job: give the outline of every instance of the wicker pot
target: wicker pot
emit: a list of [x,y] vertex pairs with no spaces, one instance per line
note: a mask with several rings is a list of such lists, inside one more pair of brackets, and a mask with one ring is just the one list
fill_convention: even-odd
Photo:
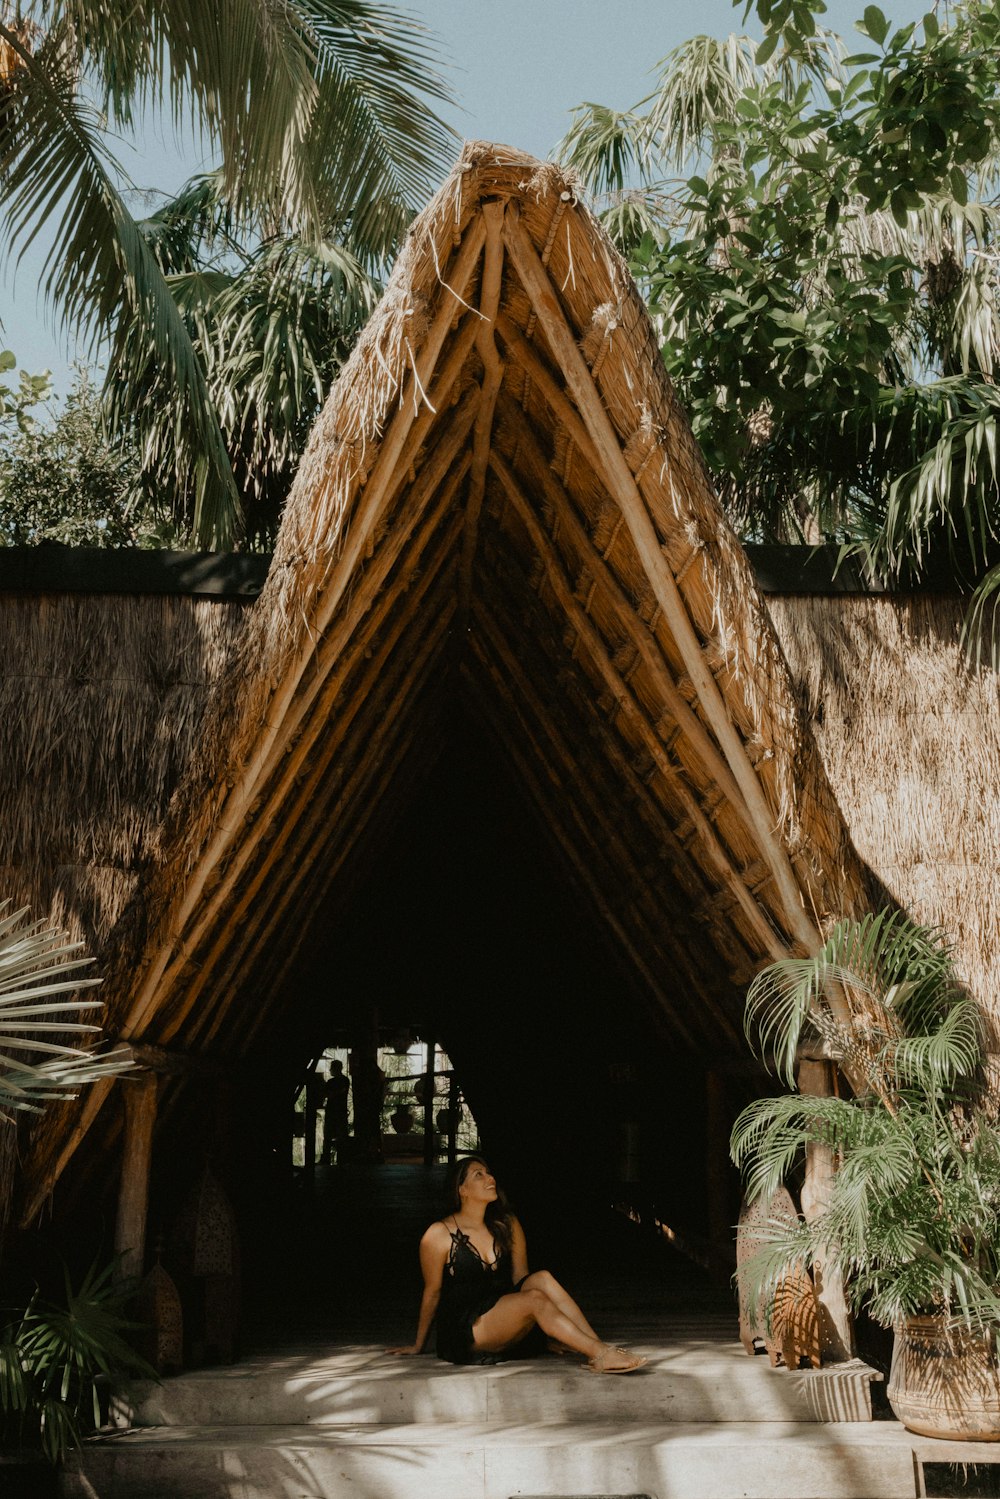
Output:
[[960,1328],[948,1330],[941,1318],[930,1316],[913,1317],[896,1330],[891,1370],[887,1393],[893,1411],[906,1428],[918,1434],[949,1440],[976,1441],[1000,1441],[1000,1373],[993,1336]]

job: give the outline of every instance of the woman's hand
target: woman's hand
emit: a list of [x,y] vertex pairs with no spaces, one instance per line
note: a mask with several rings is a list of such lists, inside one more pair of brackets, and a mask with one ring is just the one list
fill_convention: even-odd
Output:
[[385,1348],[387,1354],[399,1356],[412,1356],[422,1354],[422,1348],[415,1343],[410,1345]]

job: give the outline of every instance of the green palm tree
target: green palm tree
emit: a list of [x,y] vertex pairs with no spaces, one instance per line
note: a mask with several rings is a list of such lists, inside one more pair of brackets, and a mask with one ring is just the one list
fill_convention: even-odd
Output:
[[[831,1148],[838,1163],[824,1210],[810,1222],[767,1225],[760,1249],[740,1267],[741,1286],[753,1310],[771,1303],[791,1263],[819,1261],[839,1271],[855,1307],[865,1306],[887,1328],[914,1314],[941,1314],[1000,1331],[1000,1141],[988,1108],[978,1100],[982,1040],[979,1010],[956,980],[950,952],[939,933],[894,912],[839,922],[816,958],[782,960],[760,973],[747,996],[747,1030],[766,1060],[793,1086],[796,1050],[808,1033],[845,1067],[859,1088],[855,1096],[818,1098],[794,1094],[759,1099],[740,1114],[732,1134],[732,1159],[743,1171],[748,1200],[766,1199],[800,1169],[809,1144]],[[836,1018],[827,996],[833,984],[848,998],[853,1018],[849,1025]]]
[[49,243],[41,287],[64,325],[81,333],[108,355],[112,418],[118,425],[132,420],[150,391],[120,383],[135,367],[139,348],[157,375],[156,399],[169,403],[169,420],[146,438],[143,457],[150,476],[170,475],[180,492],[190,496],[190,522],[198,545],[227,547],[242,537],[242,498],[223,437],[208,375],[152,244],[127,208],[128,182],[111,149],[115,133],[132,129],[144,108],[168,109],[177,123],[191,118],[221,160],[215,191],[234,229],[267,244],[291,234],[322,257],[344,243],[350,261],[371,268],[384,264],[450,154],[453,135],[428,102],[449,98],[425,30],[405,13],[373,0],[137,0],[123,26],[121,8],[105,0],[28,0],[0,17],[0,188],[6,205],[0,247],[16,260],[41,236]]

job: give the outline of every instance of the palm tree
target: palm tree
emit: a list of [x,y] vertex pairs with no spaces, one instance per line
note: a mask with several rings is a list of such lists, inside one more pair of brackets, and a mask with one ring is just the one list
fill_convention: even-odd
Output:
[[[732,1157],[743,1172],[748,1200],[766,1199],[800,1169],[808,1147],[819,1145],[836,1151],[838,1161],[826,1205],[812,1221],[767,1224],[757,1252],[740,1267],[741,1287],[755,1310],[771,1301],[792,1263],[822,1261],[843,1273],[851,1302],[888,1328],[915,1314],[944,1314],[996,1333],[1000,1328],[1000,1149],[993,1111],[980,1102],[977,1072],[982,1060],[982,1016],[957,980],[943,935],[892,911],[839,922],[816,957],[776,962],[757,976],[747,997],[747,1033],[791,1086],[799,1040],[809,1031],[851,1075],[859,1091],[848,1097],[812,1097],[794,1093],[757,1100],[743,1111],[732,1130]],[[853,1018],[849,1025],[837,1020],[826,999],[831,984],[848,997]]]
[[[193,535],[200,545],[233,546],[242,532],[241,494],[219,426],[209,380],[152,244],[126,207],[127,183],[110,145],[116,132],[131,130],[144,107],[169,109],[176,122],[192,116],[221,159],[215,192],[239,232],[270,244],[289,233],[322,256],[343,242],[367,269],[384,263],[451,150],[452,134],[428,102],[449,97],[425,30],[408,16],[376,0],[138,0],[123,26],[120,8],[105,0],[27,0],[0,16],[0,187],[6,204],[0,246],[16,260],[42,235],[50,242],[41,287],[63,323],[107,351],[111,385],[134,365],[139,347],[157,376],[156,399],[169,402],[170,415],[143,454],[150,474],[169,473],[181,492],[190,495]],[[137,392],[118,386],[110,408],[116,423],[129,422],[150,392],[144,384]]]

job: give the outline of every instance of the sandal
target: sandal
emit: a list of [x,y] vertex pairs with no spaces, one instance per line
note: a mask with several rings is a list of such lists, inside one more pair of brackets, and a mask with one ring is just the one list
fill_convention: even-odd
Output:
[[623,1348],[607,1345],[605,1350],[587,1361],[587,1368],[593,1373],[624,1374],[633,1372],[644,1366],[647,1361],[645,1357],[633,1354]]

